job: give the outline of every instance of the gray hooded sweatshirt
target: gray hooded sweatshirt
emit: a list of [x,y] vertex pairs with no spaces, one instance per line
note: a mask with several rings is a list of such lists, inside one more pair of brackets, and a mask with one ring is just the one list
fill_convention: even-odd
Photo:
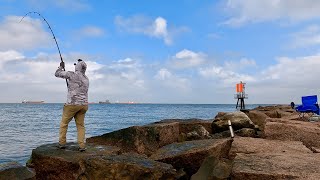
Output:
[[87,66],[85,62],[83,61],[79,61],[75,66],[75,72],[69,71],[68,72],[64,71],[63,71],[62,67],[60,67],[56,70],[55,75],[57,77],[63,78],[68,80],[68,86],[67,105],[87,105],[88,103],[88,96],[89,80],[85,73]]

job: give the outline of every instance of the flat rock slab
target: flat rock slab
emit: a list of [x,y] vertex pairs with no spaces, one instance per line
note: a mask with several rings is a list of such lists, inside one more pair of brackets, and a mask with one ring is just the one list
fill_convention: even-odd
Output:
[[7,162],[9,163],[4,163],[0,164],[0,180],[35,180],[35,172],[32,171],[28,168],[24,166],[23,166],[17,162]]
[[150,157],[151,159],[171,164],[177,169],[184,168],[185,172],[190,176],[197,172],[203,161],[207,156],[226,157],[228,154],[231,146],[232,140],[228,138],[229,139],[212,139],[204,140],[188,141],[180,143],[176,143],[165,146],[160,149],[154,154]]
[[268,118],[265,127],[264,132],[265,138],[270,139],[285,140],[296,141],[300,141],[308,147],[320,147],[320,140],[319,142],[320,136],[320,122],[307,122],[291,120],[283,119],[274,119]]
[[292,154],[288,153],[274,154],[263,153],[253,154],[247,154],[239,153],[234,160],[234,162],[231,175],[231,179],[238,180],[249,180],[266,179],[270,180],[277,179],[308,179],[313,180],[320,179],[320,167],[319,169],[320,161],[320,154]]
[[98,157],[94,157],[90,158],[85,161],[86,172],[84,176],[88,179],[123,180],[154,180],[163,179],[169,180],[178,179],[177,171],[174,169],[172,165],[163,163],[145,158],[133,155],[109,155],[111,156]]
[[229,155],[229,157],[233,159],[236,155],[238,153],[252,154],[255,153],[287,153],[291,154],[308,153],[312,153],[312,151],[305,146],[302,142],[298,141],[289,141],[273,140],[257,138],[245,137],[236,137],[233,142],[232,145]]
[[78,145],[74,143],[69,143],[66,145],[66,149],[59,149],[57,143],[54,144],[49,144],[40,146],[32,151],[31,162],[36,172],[37,179],[77,179],[80,175],[84,173],[85,170],[82,162],[87,158],[95,156],[100,156],[104,155],[117,154],[120,150],[119,148],[110,146],[101,146],[103,145],[95,146],[87,144],[87,150],[84,152],[78,152]]

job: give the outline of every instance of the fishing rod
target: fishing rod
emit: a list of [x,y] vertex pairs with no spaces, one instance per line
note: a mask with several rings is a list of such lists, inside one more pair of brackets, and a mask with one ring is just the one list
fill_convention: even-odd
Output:
[[[45,21],[48,26],[48,28],[49,28],[51,32],[57,48],[60,56],[61,62],[63,62],[64,63],[60,50],[59,46],[54,33],[50,25],[46,19],[38,12],[29,12],[25,14],[22,18],[19,23],[21,23],[24,18],[29,14],[33,13],[38,15]],[[66,83],[68,88],[68,82],[66,78]],[[65,67],[63,67],[64,72],[65,71]]]

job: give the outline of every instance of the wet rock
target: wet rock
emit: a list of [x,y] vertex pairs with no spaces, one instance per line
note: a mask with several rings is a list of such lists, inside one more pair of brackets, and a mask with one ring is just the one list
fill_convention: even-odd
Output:
[[86,173],[82,175],[88,179],[125,180],[123,179],[152,180],[166,179],[171,180],[178,179],[181,175],[176,172],[172,165],[159,162],[137,156],[127,154],[129,155],[113,155],[101,157],[93,157],[89,158],[85,161],[84,165],[86,169]]
[[229,130],[228,121],[229,120],[231,121],[234,131],[244,128],[254,128],[254,124],[246,114],[242,112],[232,112],[230,113],[221,113],[217,115],[212,123],[212,129],[213,133],[217,133]]
[[232,161],[228,159],[222,158],[218,158],[214,156],[208,156],[203,162],[196,174],[192,175],[191,180],[223,180],[228,179],[231,173],[232,165]]
[[35,172],[34,172],[28,168],[21,165],[17,162],[7,162],[9,163],[4,163],[0,164],[0,180],[34,180],[36,179],[35,174]]
[[292,154],[288,153],[272,154],[267,153],[249,154],[245,154],[239,153],[234,160],[234,162],[231,175],[231,179],[237,180],[241,180],[246,179],[246,180],[269,179],[320,179],[320,171],[319,167],[320,161],[320,154]]
[[36,172],[36,179],[49,179],[53,180],[64,179],[77,179],[81,177],[85,172],[85,168],[83,164],[84,160],[90,157],[107,155],[114,154],[119,154],[120,149],[116,147],[106,146],[94,146],[87,143],[87,148],[85,152],[78,152],[78,145],[74,143],[68,143],[65,150],[57,148],[57,143],[51,144],[43,145],[38,147],[32,151],[32,163]]
[[197,172],[203,161],[207,156],[222,157],[227,157],[231,146],[232,140],[228,138],[229,139],[212,139],[206,140],[188,141],[180,143],[176,143],[165,146],[160,149],[154,154],[149,158],[159,161],[173,165],[177,169],[185,168],[183,169],[188,175],[189,177],[193,174]]
[[299,141],[303,142],[303,144],[310,148],[311,147],[320,147],[320,140],[319,142],[320,136],[320,122],[308,122],[298,121],[283,119],[276,119],[268,118],[265,127],[264,132],[265,138],[270,139],[282,140]]
[[171,123],[156,123],[144,126],[134,126],[108,133],[98,136],[92,137],[87,139],[87,142],[92,143],[106,145],[110,145],[120,147],[122,152],[128,152],[133,151],[138,153],[145,154],[149,155],[156,151],[160,147],[178,141],[179,133],[179,122],[173,122]]
[[256,153],[278,153],[297,154],[312,154],[312,151],[305,146],[304,146],[302,142],[298,141],[287,141],[273,140],[257,138],[245,137],[235,137],[231,148],[229,154],[230,159],[234,159],[237,153],[253,154]]

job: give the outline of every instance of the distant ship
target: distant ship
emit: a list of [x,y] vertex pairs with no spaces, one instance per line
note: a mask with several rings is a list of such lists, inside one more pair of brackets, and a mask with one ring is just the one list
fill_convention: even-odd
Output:
[[31,104],[41,104],[45,102],[43,101],[33,101],[23,100],[22,103]]
[[112,103],[108,100],[104,101],[99,101],[99,104],[110,104]]

